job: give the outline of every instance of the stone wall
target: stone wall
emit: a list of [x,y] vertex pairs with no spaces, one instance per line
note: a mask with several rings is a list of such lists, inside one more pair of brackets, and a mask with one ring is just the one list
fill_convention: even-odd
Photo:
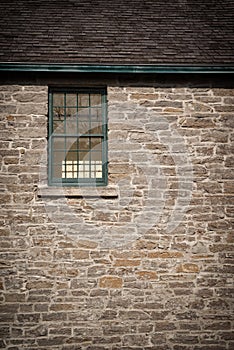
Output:
[[47,100],[48,96],[47,86],[25,85],[5,85],[0,88],[0,102],[1,130],[0,153],[1,158],[0,193],[2,207],[0,216],[1,266],[0,288],[1,292],[0,344],[2,349],[111,350],[127,349],[166,350],[170,349],[217,350],[234,348],[232,314],[233,283],[232,276],[233,252],[234,170],[233,156],[234,94],[233,89],[178,87],[173,88],[116,86],[108,86],[109,132],[109,183],[106,189],[66,189],[46,187]]

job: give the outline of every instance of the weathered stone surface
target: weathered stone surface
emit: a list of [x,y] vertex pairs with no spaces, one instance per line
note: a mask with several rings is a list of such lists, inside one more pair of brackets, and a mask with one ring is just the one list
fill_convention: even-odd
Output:
[[99,281],[99,284],[100,288],[121,288],[123,283],[122,278],[117,277],[113,276],[104,276],[106,277],[102,277]]
[[123,266],[130,266],[132,267],[141,265],[140,264],[140,260],[123,259],[122,259],[117,259],[114,264],[114,266],[118,267]]
[[139,279],[146,280],[153,280],[157,279],[157,273],[153,271],[139,271],[136,273]]
[[[232,276],[234,259],[233,254],[234,173],[233,90],[208,87],[198,88],[185,86],[169,88],[126,84],[126,86],[108,86],[109,120],[109,185],[105,188],[93,188],[66,188],[62,196],[59,187],[47,187],[46,161],[41,168],[42,155],[46,154],[47,140],[48,87],[36,85],[5,85],[0,87],[1,108],[0,173],[0,236],[1,240],[0,265],[1,314],[0,319],[1,347],[9,349],[76,350],[143,350],[216,350],[233,348],[233,336],[231,323],[233,290]],[[166,225],[171,221],[179,223],[171,232]]]
[[175,258],[179,258],[183,257],[183,254],[180,252],[172,251],[164,252],[157,251],[153,252],[149,252],[148,254],[148,257],[151,259],[157,258],[162,259]]
[[192,129],[196,128],[200,128],[202,129],[207,128],[211,128],[215,127],[215,123],[212,117],[208,116],[200,117],[193,117],[187,116],[189,117],[183,117],[179,122],[181,126],[181,127],[192,128]]
[[177,267],[177,272],[194,273],[200,272],[199,271],[199,266],[195,264],[191,263],[184,263],[186,264],[182,264]]

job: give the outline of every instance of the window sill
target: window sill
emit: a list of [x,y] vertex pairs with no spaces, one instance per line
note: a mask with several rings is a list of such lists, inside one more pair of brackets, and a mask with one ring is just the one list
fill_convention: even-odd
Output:
[[118,198],[118,187],[116,186],[98,187],[77,187],[55,186],[39,185],[38,188],[38,197],[54,197],[59,198],[63,197],[78,198],[86,197],[97,198],[99,197],[104,198]]

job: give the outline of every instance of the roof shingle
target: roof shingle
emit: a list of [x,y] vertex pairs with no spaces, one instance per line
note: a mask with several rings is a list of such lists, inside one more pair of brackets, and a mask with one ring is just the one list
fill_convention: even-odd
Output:
[[41,63],[109,64],[202,64],[213,65],[233,63],[233,46],[234,41],[233,24],[234,2],[230,0],[169,0],[145,0],[121,0],[115,1],[93,0],[89,1],[85,0],[1,0],[0,5],[0,47],[0,62]]

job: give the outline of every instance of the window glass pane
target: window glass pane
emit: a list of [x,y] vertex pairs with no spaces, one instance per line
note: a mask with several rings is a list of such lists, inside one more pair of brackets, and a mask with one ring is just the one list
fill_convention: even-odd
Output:
[[64,108],[60,107],[54,107],[53,112],[53,119],[62,120],[64,120],[64,117],[65,113]]
[[97,123],[101,124],[103,122],[102,119],[102,110],[99,108],[91,108],[91,113],[90,117],[91,123]]
[[53,164],[56,165],[60,165],[61,167],[62,162],[65,159],[66,155],[65,151],[54,151],[53,156]]
[[90,109],[88,108],[79,108],[78,113],[78,119],[81,120],[89,120],[90,116]]
[[77,94],[73,94],[67,93],[66,96],[66,106],[68,106],[72,107],[77,106]]
[[98,150],[100,151],[102,146],[102,139],[98,137],[92,137],[91,140],[91,147],[92,151],[95,150],[95,151]]
[[54,93],[53,96],[53,105],[56,106],[64,106],[64,94],[62,93]]
[[101,163],[102,159],[102,152],[93,152],[93,150],[90,154],[91,161],[100,161]]
[[102,178],[102,162],[100,161],[96,161],[94,165],[92,164],[91,163],[91,167],[94,167],[95,175],[96,178]]
[[99,94],[90,94],[90,98],[91,106],[101,106],[101,95]]
[[81,107],[88,107],[89,105],[89,94],[79,94],[78,97],[78,105]]
[[75,161],[77,161],[77,152],[70,150],[66,153],[66,160]]
[[62,176],[62,164],[58,165],[53,165],[52,168],[52,176],[55,178],[61,178]]
[[89,133],[90,125],[90,117],[89,108],[83,108],[78,111],[78,126],[79,134],[87,134]]
[[54,151],[63,150],[64,152],[65,148],[65,138],[61,137],[55,137],[57,138],[53,138],[52,141],[52,147]]
[[90,142],[88,137],[80,137],[79,140],[79,150],[89,150],[90,148]]
[[84,152],[80,151],[78,154],[78,157],[79,161],[84,160],[82,161],[87,161],[89,164],[89,156],[90,152]]
[[60,120],[54,120],[53,123],[53,133],[58,134],[63,134],[64,132],[64,121]]
[[75,108],[67,107],[66,110],[66,118],[71,117],[69,118],[73,117],[74,121],[77,117],[77,109]]
[[94,122],[99,122],[97,121],[101,122],[102,120],[102,112],[101,108],[91,108],[90,110],[91,120]]
[[86,179],[90,178],[90,166],[89,161],[83,160],[79,160],[78,165],[78,177],[81,178],[86,178]]
[[79,148],[79,142],[77,137],[67,137],[66,140],[66,149],[72,151],[77,151]]
[[102,124],[100,123],[92,123],[91,126],[90,134],[102,134]]
[[79,134],[83,135],[85,134],[89,134],[90,126],[90,125],[89,121],[84,121],[84,120],[82,121],[78,121],[78,124]]
[[62,166],[63,178],[77,178],[78,174],[78,164],[77,160],[68,159],[66,158],[65,162],[64,160]]
[[91,177],[94,178],[101,178],[102,176],[102,162],[100,161],[92,161],[90,165],[91,171]]
[[67,109],[66,122],[65,121],[66,133],[69,134],[77,134],[78,132],[78,122],[76,114],[76,110],[74,108],[71,108]]

